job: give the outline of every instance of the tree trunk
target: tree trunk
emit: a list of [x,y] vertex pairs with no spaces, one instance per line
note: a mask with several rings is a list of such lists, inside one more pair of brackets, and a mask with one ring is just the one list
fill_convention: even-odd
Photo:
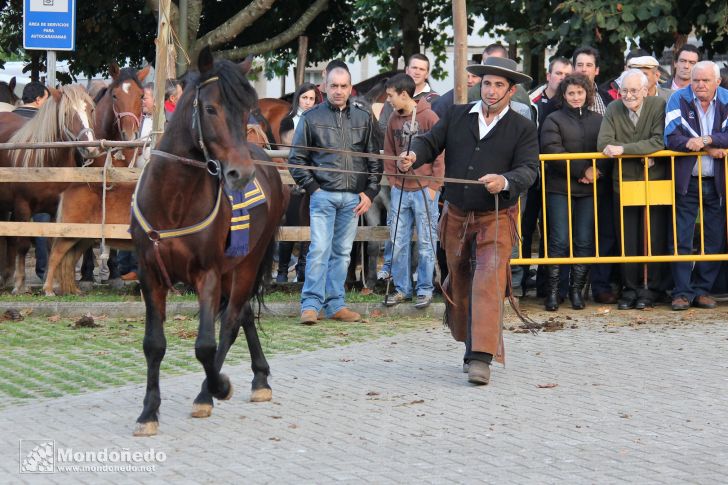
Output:
[[412,54],[420,53],[420,35],[419,31],[422,21],[422,17],[419,11],[419,4],[418,0],[397,0],[400,10],[400,27],[402,34],[402,53],[406,62]]

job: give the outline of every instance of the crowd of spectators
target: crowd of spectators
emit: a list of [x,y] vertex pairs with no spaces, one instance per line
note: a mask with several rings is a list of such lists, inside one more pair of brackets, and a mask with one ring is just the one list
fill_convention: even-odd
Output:
[[[589,46],[576,49],[571,59],[556,56],[549,64],[545,84],[528,92],[518,83],[508,107],[538,126],[540,152],[546,154],[600,152],[609,158],[579,160],[567,158],[546,162],[544,173],[521,197],[521,242],[513,247],[514,257],[520,244],[524,257],[531,256],[533,239],[539,238],[539,255],[551,257],[632,256],[674,254],[673,241],[677,241],[677,254],[692,254],[696,219],[701,221],[706,254],[725,252],[726,243],[724,150],[728,148],[728,92],[724,86],[728,74],[711,61],[702,61],[700,49],[687,43],[675,53],[672,76],[661,83],[665,74],[656,58],[639,49],[629,53],[621,76],[599,84],[600,58],[598,50]],[[586,307],[586,288],[591,288],[591,299],[602,304],[617,304],[619,309],[642,309],[669,302],[674,310],[716,307],[710,294],[721,265],[712,262],[680,263],[652,263],[541,265],[534,280],[524,268],[512,267],[512,292],[524,294],[534,284],[547,310],[556,311],[567,297],[575,310]],[[393,161],[384,164],[392,192],[389,216],[390,240],[381,276],[392,278],[393,292],[385,297],[385,305],[395,305],[414,299],[418,309],[428,305],[435,287],[434,255],[445,277],[445,257],[437,242],[438,201],[444,189],[432,181],[401,180]],[[408,60],[405,73],[388,80],[387,99],[378,123],[386,135],[384,153],[392,156],[405,152],[410,138],[423,136],[454,108],[453,91],[438,95],[427,82],[430,66],[428,58],[418,53]],[[629,204],[628,182],[668,180],[673,176],[670,157],[619,158],[630,155],[646,155],[664,149],[686,152],[706,152],[707,156],[674,157],[676,234],[672,237],[673,215],[669,206],[651,205],[648,215],[643,205]],[[313,298],[305,287],[301,308],[308,310],[303,323],[313,323],[322,307],[331,314],[344,308],[340,293],[327,278]],[[290,114],[294,145],[307,145],[316,135],[317,126],[295,122],[308,119],[305,112],[319,91],[313,84],[296,93],[296,110]],[[339,97],[339,106],[331,106],[331,73],[326,73],[321,100],[327,105],[314,116],[338,116],[360,105]],[[328,181],[330,190],[347,192],[367,188],[372,198],[379,191],[378,178],[371,170],[377,165],[371,158],[361,169],[370,171],[370,178],[338,186]],[[318,177],[332,178],[307,171],[292,171],[300,186],[314,196],[323,186]],[[481,101],[481,78],[468,69],[468,103]],[[483,51],[483,63],[490,57],[508,58],[508,50],[496,43]],[[314,152],[294,151],[290,162],[316,165]],[[338,90],[352,90],[348,70],[339,66]],[[363,139],[353,145],[332,147],[362,151],[376,153]],[[445,169],[440,156],[440,164],[427,165],[428,175],[441,175]],[[353,197],[345,203],[360,212],[363,198]],[[409,243],[414,233],[419,240],[414,252]],[[332,218],[325,233],[337,232]],[[702,220],[698,215],[700,194],[703,202]],[[339,270],[348,256],[335,262]],[[410,262],[415,253],[419,264]],[[544,198],[547,210],[541,213]],[[332,294],[336,304],[329,305]]]

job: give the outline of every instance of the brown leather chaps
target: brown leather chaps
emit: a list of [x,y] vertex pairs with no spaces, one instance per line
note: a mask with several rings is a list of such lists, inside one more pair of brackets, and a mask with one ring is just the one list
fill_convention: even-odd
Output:
[[[510,279],[509,262],[516,235],[515,217],[517,206],[495,212],[464,212],[450,204],[446,204],[440,221],[439,232],[440,241],[446,253],[449,274],[444,284],[444,289],[451,297],[453,304],[446,302],[446,322],[455,340],[465,342],[469,334],[472,351],[490,353],[498,363],[505,363],[505,356],[501,324],[502,320],[503,302]],[[498,220],[498,233],[496,242],[496,216]]]

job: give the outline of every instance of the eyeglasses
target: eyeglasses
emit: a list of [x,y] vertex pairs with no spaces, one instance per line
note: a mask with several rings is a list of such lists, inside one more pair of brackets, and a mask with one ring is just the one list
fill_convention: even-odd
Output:
[[634,97],[638,95],[642,90],[642,88],[639,89],[621,89],[620,88],[619,93],[624,97],[628,95]]

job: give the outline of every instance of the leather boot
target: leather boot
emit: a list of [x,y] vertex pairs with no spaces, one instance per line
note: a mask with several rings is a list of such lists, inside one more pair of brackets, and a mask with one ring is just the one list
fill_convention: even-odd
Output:
[[571,301],[572,307],[574,309],[580,310],[585,308],[585,303],[583,297],[583,291],[586,284],[589,268],[587,265],[572,265],[571,280],[569,291],[569,297]]
[[545,311],[557,311],[559,307],[559,290],[560,268],[558,265],[547,265],[547,293],[544,302]]

